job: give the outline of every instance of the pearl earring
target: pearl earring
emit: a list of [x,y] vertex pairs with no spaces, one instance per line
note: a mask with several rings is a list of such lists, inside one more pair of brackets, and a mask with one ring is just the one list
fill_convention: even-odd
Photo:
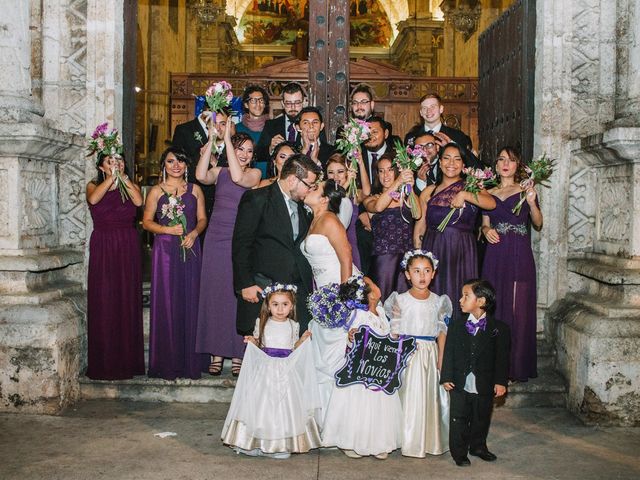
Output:
[[187,181],[188,183],[188,167],[185,167],[184,178],[186,183]]
[[163,183],[166,183],[166,169],[167,168],[163,167],[162,174],[162,179]]

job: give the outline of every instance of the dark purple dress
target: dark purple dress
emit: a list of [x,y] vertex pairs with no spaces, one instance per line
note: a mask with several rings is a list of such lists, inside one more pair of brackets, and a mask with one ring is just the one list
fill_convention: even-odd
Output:
[[106,193],[102,200],[95,205],[89,205],[94,227],[90,240],[87,295],[88,303],[88,368],[86,374],[89,378],[105,380],[127,379],[145,373],[142,310],[141,246],[135,224],[137,207],[129,200],[122,204],[120,192],[114,190]]
[[[207,361],[206,357],[196,353],[195,342],[201,261],[200,242],[196,241],[183,259],[180,243],[180,237],[175,235],[157,234],[154,238],[152,254],[149,356],[149,376],[172,380],[179,377],[196,379],[200,378],[201,372]],[[182,200],[185,205],[184,213],[187,220],[187,231],[193,230],[197,223],[197,198],[192,194],[193,184],[189,183],[186,191],[182,196]],[[157,203],[156,222],[166,226],[170,220],[161,217],[162,206],[168,202],[168,197],[162,194]]]
[[518,216],[510,212],[519,200],[519,192],[509,197],[503,201],[496,196],[496,210],[482,212],[490,218],[491,226],[500,234],[500,242],[496,244],[487,244],[482,273],[482,277],[492,283],[496,291],[496,317],[510,326],[512,339],[509,378],[522,381],[537,377],[536,325],[537,323],[536,272],[530,237],[530,208],[528,203],[524,203]]
[[228,168],[222,168],[217,179],[214,207],[205,239],[204,248],[196,347],[197,351],[227,358],[240,358],[244,356],[245,344],[242,336],[237,334],[236,321],[237,301],[233,287],[233,271],[231,253],[232,238],[239,201],[246,189],[233,182]]
[[373,239],[370,276],[381,290],[381,301],[385,301],[389,295],[395,291],[402,293],[408,291],[408,284],[400,264],[405,252],[412,248],[412,234],[414,222],[409,209],[403,207],[403,214],[400,207],[386,209],[382,212],[371,216],[371,224]]
[[443,232],[437,230],[438,226],[449,213],[451,209],[450,203],[454,196],[463,189],[464,182],[460,181],[453,184],[431,197],[427,203],[427,228],[423,243],[422,248],[433,253],[440,262],[434,279],[429,289],[439,295],[446,294],[451,299],[454,309],[458,308],[464,281],[478,277],[477,256],[477,249],[474,228],[480,211],[476,206],[468,203],[461,211],[456,212]]
[[359,213],[359,206],[352,201],[353,207],[353,211],[352,215],[351,220],[347,229],[347,237],[351,247],[352,251],[352,260],[354,265],[360,270],[361,268],[361,264],[356,233],[356,224],[358,219]]

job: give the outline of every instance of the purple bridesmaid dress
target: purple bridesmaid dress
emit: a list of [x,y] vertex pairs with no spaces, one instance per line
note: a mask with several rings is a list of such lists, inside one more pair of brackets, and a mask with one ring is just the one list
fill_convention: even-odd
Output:
[[519,215],[512,214],[512,210],[519,199],[519,192],[502,201],[496,197],[496,210],[482,212],[490,218],[491,226],[500,234],[500,242],[496,244],[488,243],[483,264],[482,277],[492,283],[497,293],[496,317],[510,326],[512,339],[509,378],[522,381],[537,377],[536,324],[537,324],[536,272],[530,237],[530,208],[527,202],[523,204]]
[[200,288],[200,303],[199,307],[196,348],[198,352],[229,358],[243,358],[245,346],[242,336],[236,333],[236,319],[237,301],[233,287],[233,271],[231,253],[232,238],[239,201],[247,189],[237,185],[232,181],[228,168],[222,168],[217,179],[214,208],[205,238],[203,258],[202,277]]
[[401,294],[409,289],[403,269],[399,266],[406,251],[412,249],[412,235],[414,222],[409,209],[405,208],[402,214],[400,207],[386,209],[382,212],[376,214],[371,217],[371,223],[373,239],[370,276],[380,289],[382,295],[380,299],[384,302],[390,294],[396,291]]
[[115,190],[106,193],[102,200],[95,205],[89,205],[94,227],[90,240],[88,275],[88,368],[86,374],[91,379],[112,380],[125,379],[144,374],[144,344],[142,314],[142,303],[141,246],[135,224],[137,207],[129,200],[123,203],[119,191]]
[[360,271],[361,267],[361,262],[358,247],[356,232],[356,224],[358,219],[359,213],[359,206],[352,202],[353,206],[353,211],[352,215],[351,220],[347,229],[347,237],[351,247],[352,251],[352,262]]
[[423,242],[422,248],[433,253],[440,262],[434,279],[429,289],[438,295],[447,294],[451,300],[455,310],[460,308],[458,300],[461,296],[464,281],[478,277],[477,256],[477,249],[474,229],[479,212],[477,207],[468,203],[461,211],[456,212],[443,232],[437,230],[438,226],[449,213],[451,209],[450,203],[454,196],[463,189],[464,182],[460,181],[453,184],[431,197],[427,203],[427,228]]
[[[152,264],[149,357],[149,377],[158,377],[170,380],[180,377],[196,379],[200,378],[202,369],[208,363],[206,356],[196,353],[195,344],[198,305],[201,259],[200,243],[196,240],[183,261],[179,235],[156,234],[154,238],[152,254]],[[193,184],[189,183],[186,191],[182,196],[182,200],[185,205],[184,213],[187,220],[187,231],[191,231],[197,224],[197,198],[192,194]],[[157,203],[156,221],[163,226],[168,224],[168,218],[161,218],[162,205],[168,202],[167,196],[163,194]]]

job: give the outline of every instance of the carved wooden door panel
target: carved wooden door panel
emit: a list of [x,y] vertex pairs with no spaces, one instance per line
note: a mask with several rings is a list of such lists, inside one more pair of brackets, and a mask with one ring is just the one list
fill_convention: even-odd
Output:
[[535,43],[535,0],[516,0],[513,5],[480,35],[479,42],[479,120],[480,154],[483,161],[490,164],[494,161],[500,147],[506,145],[516,146],[520,151],[525,162],[530,161],[533,151],[533,138]]

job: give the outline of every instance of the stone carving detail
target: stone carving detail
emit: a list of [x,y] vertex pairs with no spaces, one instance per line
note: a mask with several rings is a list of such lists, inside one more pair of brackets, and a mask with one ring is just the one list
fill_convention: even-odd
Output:
[[8,193],[8,172],[5,168],[0,171],[0,192],[2,192],[0,195],[0,236],[7,236],[9,233],[9,227],[8,220],[9,216]]
[[31,235],[40,235],[51,233],[53,215],[52,211],[54,199],[52,197],[50,175],[38,172],[29,172],[25,171],[24,173],[29,175],[25,178],[23,186],[23,233]]
[[83,244],[86,238],[86,219],[87,211],[85,207],[84,192],[84,166],[82,157],[78,157],[81,159],[72,163],[67,163],[60,166],[59,171],[59,241],[60,245],[78,245]]
[[572,167],[569,190],[568,231],[568,243],[569,255],[573,253],[589,251],[593,250],[595,221],[595,204],[594,200],[595,180],[595,172],[593,168],[587,166],[578,158],[574,156]]
[[598,199],[598,240],[625,244],[629,243],[628,233],[630,228],[631,214],[633,207],[629,196],[628,179],[624,177],[614,177],[601,180]]
[[83,136],[86,132],[86,111],[85,107],[86,97],[86,63],[87,41],[86,31],[87,17],[87,0],[69,0],[66,6],[65,16],[70,34],[65,36],[69,40],[60,59],[61,65],[61,83],[64,87],[61,92],[61,108],[60,115],[63,122],[61,129]]

